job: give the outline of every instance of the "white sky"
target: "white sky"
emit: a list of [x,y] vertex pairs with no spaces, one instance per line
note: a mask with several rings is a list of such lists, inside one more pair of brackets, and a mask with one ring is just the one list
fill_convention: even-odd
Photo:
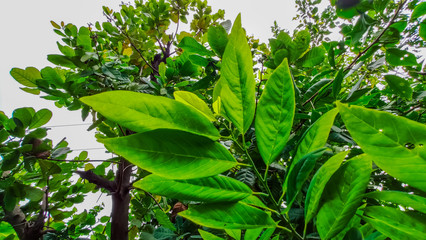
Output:
[[[29,94],[19,89],[20,85],[10,76],[9,72],[13,67],[24,68],[31,66],[41,69],[46,66],[53,66],[47,60],[47,54],[60,53],[55,43],[61,38],[53,32],[50,20],[60,23],[62,21],[80,26],[106,20],[102,15],[102,6],[107,6],[118,11],[121,0],[37,0],[10,0],[0,3],[0,28],[2,32],[0,39],[1,52],[0,73],[0,110],[10,116],[14,109],[22,107],[32,107],[36,109],[49,108],[53,113],[53,118],[46,126],[82,124],[80,111],[71,112],[65,109],[59,109],[50,101],[42,99],[38,96]],[[225,18],[233,21],[240,11],[242,15],[242,23],[248,34],[254,36],[264,42],[271,37],[270,27],[276,19],[281,28],[292,29],[298,24],[291,21],[295,15],[294,0],[210,0],[209,3],[215,11],[220,8],[225,10]],[[71,149],[88,149],[90,159],[105,159],[110,156],[105,154],[101,144],[97,143],[93,135],[94,131],[86,132],[88,125],[81,126],[52,127],[47,136],[53,140],[55,144],[65,136],[70,144]],[[93,196],[90,203],[86,201],[83,206],[94,206],[97,196]],[[107,202],[105,213],[109,212],[109,197],[103,200]],[[70,157],[78,155],[80,151],[75,151]]]

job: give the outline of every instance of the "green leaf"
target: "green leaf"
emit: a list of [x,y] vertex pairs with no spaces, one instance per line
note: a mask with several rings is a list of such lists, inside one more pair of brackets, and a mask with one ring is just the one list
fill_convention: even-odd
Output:
[[241,229],[225,229],[225,232],[234,239],[237,240],[241,240]]
[[53,84],[58,87],[63,87],[63,86],[65,82],[65,77],[60,71],[60,70],[49,67],[46,67],[41,70],[41,74],[44,80],[48,81],[51,84]]
[[153,210],[157,220],[159,224],[168,229],[173,230],[171,231],[176,231],[176,229],[172,222],[170,220],[166,213],[162,210],[158,208],[157,208]]
[[220,136],[216,128],[205,116],[195,109],[175,100],[164,97],[127,91],[111,91],[95,95],[81,98],[82,102],[90,106],[96,111],[100,113],[107,118],[125,127],[137,132],[142,132],[157,129],[174,129],[188,132],[207,137],[213,140],[217,140]]
[[211,228],[222,229],[239,229],[266,228],[275,227],[276,225],[271,216],[262,210],[239,202],[235,203],[217,203],[197,205],[191,205],[188,210],[178,213],[183,217],[188,219],[197,224]]
[[213,56],[214,54],[210,51],[208,50],[196,40],[194,38],[190,37],[184,37],[180,42],[178,46],[178,47],[191,54],[198,54],[204,56]]
[[414,54],[411,53],[407,51],[394,48],[390,48],[386,50],[386,54],[385,56],[388,63],[393,66],[410,66],[417,65],[417,59]]
[[39,70],[33,67],[28,67],[24,70],[19,68],[13,68],[10,72],[11,76],[18,82],[23,85],[27,87],[37,87],[36,80],[40,79],[42,78],[40,73]]
[[44,193],[45,192],[37,188],[29,186],[25,186],[25,193],[26,193],[25,197],[31,201],[40,201],[43,197]]
[[324,147],[327,141],[330,130],[334,122],[334,120],[338,112],[338,108],[335,108],[322,115],[316,122],[312,124],[310,128],[306,131],[301,141],[298,146],[297,151],[294,158],[294,162],[296,162],[304,156],[309,153],[319,148]]
[[243,134],[248,130],[253,121],[255,110],[255,82],[253,72],[253,64],[251,51],[247,41],[245,33],[241,26],[241,14],[239,14],[236,19],[232,28],[228,43],[225,50],[223,57],[221,69],[221,76],[214,89],[214,102],[220,95],[221,101],[221,114],[235,125],[238,130]]
[[316,161],[322,156],[325,151],[325,148],[321,148],[306,155],[291,167],[286,180],[287,185],[286,189],[287,189],[286,197],[287,199],[286,203],[287,207],[285,211],[289,211],[292,205],[298,194],[301,190],[303,185],[316,165]]
[[411,20],[413,20],[417,19],[422,16],[426,14],[426,2],[422,2],[418,4],[414,9],[411,16]]
[[413,90],[412,89],[409,83],[409,82],[402,78],[395,75],[385,75],[384,77],[390,88],[395,94],[405,99],[410,100],[412,99]]
[[322,167],[317,171],[312,179],[307,192],[305,202],[305,228],[315,215],[316,215],[322,194],[326,185],[331,177],[338,169],[345,158],[349,152],[342,152],[335,155],[326,161]]
[[426,192],[426,182],[422,179],[426,179],[426,150],[424,146],[426,143],[426,125],[413,121],[403,117],[395,116],[390,113],[372,110],[357,106],[352,106],[348,107],[347,105],[338,103],[338,107],[342,118],[353,139],[361,148],[375,163],[378,166],[392,176],[412,186],[420,189]]
[[419,35],[425,42],[426,40],[426,19],[424,20],[420,23],[419,33]]
[[53,27],[57,29],[61,29],[60,25],[59,25],[53,21],[51,20],[50,22]]
[[183,179],[199,178],[216,175],[230,169],[238,164],[230,153],[220,143],[212,141],[204,137],[180,131],[162,129],[135,134],[125,137],[105,139],[99,139],[98,141],[104,144],[111,151],[125,158],[132,163],[143,169],[147,170],[153,173],[166,178]]
[[4,210],[11,212],[15,207],[18,202],[19,199],[16,198],[13,193],[13,190],[10,186],[5,192],[3,196]]
[[209,232],[205,231],[201,229],[198,229],[198,231],[200,234],[203,240],[225,240],[222,238],[218,237],[215,235]]
[[271,228],[265,229],[265,230],[260,237],[259,240],[270,240],[272,235],[274,232],[276,228],[274,227],[275,228]]
[[15,150],[11,152],[10,152],[3,156],[1,157],[3,158],[1,162],[1,170],[5,171],[10,170],[16,167],[19,161],[20,155],[19,151]]
[[70,58],[62,55],[52,54],[47,56],[47,60],[52,63],[59,66],[66,67],[73,69],[76,67],[74,63],[72,62]]
[[388,6],[389,0],[374,0],[373,3],[374,10],[378,13],[382,13],[386,8],[387,4]]
[[[174,180],[154,175],[150,175],[135,183],[134,186],[155,194],[164,196],[175,199],[184,200],[188,200],[206,202],[225,202],[238,201],[250,196],[252,193],[251,189],[245,184],[232,178],[221,176],[216,176],[204,178],[181,180]],[[169,176],[172,178],[175,176]]]
[[317,46],[319,47],[315,47],[308,51],[298,62],[304,67],[308,68],[313,67],[323,62],[325,58],[326,49],[322,46]]
[[364,238],[362,233],[358,228],[354,228],[354,227],[350,229],[346,232],[346,233],[343,239],[344,240],[364,240]]
[[359,207],[368,183],[370,179],[370,175],[372,170],[372,162],[363,154],[351,159],[336,171],[324,189],[322,203],[317,215],[317,229],[322,239],[330,239],[334,237],[342,231],[353,217],[358,207]]
[[175,91],[173,94],[175,98],[175,100],[183,103],[196,109],[196,110],[202,114],[211,121],[216,121],[216,119],[207,104],[202,100],[195,94],[191,92],[183,91]]
[[39,95],[40,94],[40,90],[39,89],[31,88],[19,88],[25,92],[35,95]]
[[264,228],[256,228],[252,229],[247,229],[245,233],[244,240],[257,239],[260,235],[262,232]]
[[403,212],[398,209],[393,208],[389,207],[375,206],[371,206],[364,209],[364,215],[362,219],[371,225],[383,234],[388,237],[395,240],[416,239],[426,239],[426,226],[424,216],[421,216],[414,213],[407,212]]
[[16,119],[20,121],[22,123],[22,127],[25,128],[27,128],[31,123],[33,117],[35,113],[35,111],[33,108],[25,107],[23,108],[19,108],[14,110],[12,114],[12,116],[16,121]]
[[295,111],[295,96],[293,83],[287,60],[286,58],[282,63],[272,74],[268,80],[259,102],[255,122],[255,129],[258,147],[261,155],[266,165],[268,165],[274,161],[280,154],[284,148],[288,140],[293,123]]
[[290,48],[292,61],[293,62],[296,60],[305,53],[308,49],[310,44],[311,38],[309,31],[305,29],[300,31],[295,34],[293,42],[294,44],[294,51],[293,48]]
[[42,109],[38,111],[37,111],[32,118],[31,122],[29,126],[29,129],[32,129],[40,127],[44,125],[48,122],[49,122],[52,116],[52,112],[50,110],[46,109]]
[[221,57],[223,56],[226,46],[228,42],[228,35],[226,31],[223,26],[219,25],[215,26],[210,26],[207,37],[208,37],[208,42],[211,48]]
[[332,93],[335,99],[337,99],[339,94],[341,90],[342,84],[344,77],[343,72],[343,68],[339,70],[334,79],[332,89]]
[[412,208],[425,214],[426,214],[426,198],[412,194],[396,191],[376,191],[365,194],[365,196],[370,198],[374,198],[381,201],[390,202],[403,206]]

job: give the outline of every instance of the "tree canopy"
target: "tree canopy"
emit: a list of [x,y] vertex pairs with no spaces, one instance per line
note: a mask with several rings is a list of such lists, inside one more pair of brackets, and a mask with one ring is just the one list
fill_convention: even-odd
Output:
[[[324,10],[319,7],[320,1],[296,1],[298,26],[292,33],[275,24],[270,28],[274,36],[266,43],[246,34],[240,13],[234,20],[226,20],[224,9],[214,12],[205,0],[135,0],[134,4],[124,2],[118,12],[104,6],[105,21],[82,26],[52,21],[53,30],[59,37],[58,47],[61,53],[46,56],[55,67],[14,69],[9,72],[25,92],[37,95],[71,111],[80,111],[83,120],[91,116],[93,124],[87,130],[96,132],[96,138],[114,157],[100,161],[92,160],[84,150],[74,160],[67,157],[70,152],[66,140],[54,143],[48,138],[48,130],[45,126],[53,115],[49,109],[17,108],[10,117],[0,111],[0,238],[9,240],[16,239],[121,239],[236,239],[426,239],[426,159],[425,74],[424,57],[418,54],[426,39],[426,3],[415,0],[364,0],[358,1],[332,0]],[[112,201],[111,215],[101,216],[102,206],[89,206],[82,212],[75,205],[85,202],[89,192],[107,193]],[[331,32],[340,32],[338,40],[333,38]]]

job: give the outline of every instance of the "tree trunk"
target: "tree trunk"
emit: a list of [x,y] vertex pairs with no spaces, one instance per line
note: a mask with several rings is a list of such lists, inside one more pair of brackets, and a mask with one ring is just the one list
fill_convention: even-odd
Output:
[[132,165],[124,159],[120,162],[115,181],[117,187],[115,192],[112,192],[112,202],[111,225],[111,240],[128,240],[128,229],[129,213],[130,195],[129,193],[130,179],[132,171]]

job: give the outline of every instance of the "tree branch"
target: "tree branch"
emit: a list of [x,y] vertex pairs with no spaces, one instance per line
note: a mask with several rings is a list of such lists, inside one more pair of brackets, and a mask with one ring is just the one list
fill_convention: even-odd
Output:
[[107,180],[107,179],[101,177],[94,173],[90,170],[86,171],[75,171],[81,178],[86,180],[90,182],[91,183],[95,184],[99,187],[107,190],[112,193],[116,191],[117,189],[117,187],[116,182]]
[[[394,22],[402,8],[406,2],[408,0],[403,0],[398,6],[398,7],[395,13],[391,19],[388,24],[377,37],[371,44],[356,56],[352,62],[344,69],[345,72],[351,69],[356,63],[362,55],[363,55],[372,47],[377,43],[378,43],[380,39],[388,29]],[[301,105],[304,106],[308,103],[312,101],[319,93],[319,92],[322,88],[316,92],[307,100]],[[332,79],[329,84],[330,86],[334,81],[334,79]]]

